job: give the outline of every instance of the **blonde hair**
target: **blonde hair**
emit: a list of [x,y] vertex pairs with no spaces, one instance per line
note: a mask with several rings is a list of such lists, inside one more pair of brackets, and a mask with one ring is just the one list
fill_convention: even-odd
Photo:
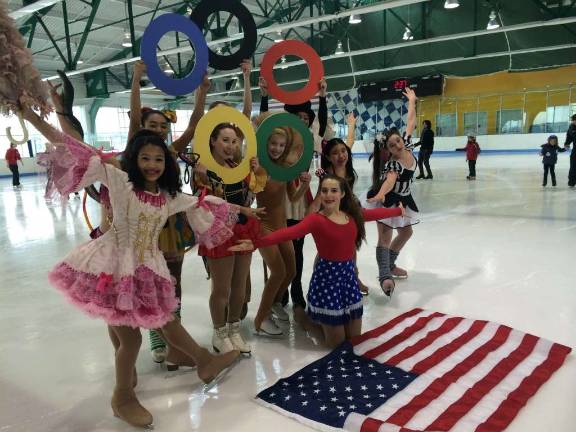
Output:
[[286,145],[282,154],[282,155],[274,162],[278,164],[285,165],[288,157],[290,154],[293,141],[293,134],[291,129],[282,127],[275,127],[272,131],[267,140],[268,145],[272,136],[278,135],[286,139]]

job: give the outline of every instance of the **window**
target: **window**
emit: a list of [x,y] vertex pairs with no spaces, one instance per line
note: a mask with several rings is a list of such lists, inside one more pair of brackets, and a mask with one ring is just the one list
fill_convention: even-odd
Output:
[[487,112],[465,112],[463,115],[463,121],[464,125],[463,131],[465,135],[472,133],[479,135],[487,135]]
[[497,126],[497,133],[504,134],[519,133],[523,133],[523,127],[524,123],[525,115],[523,111],[518,109],[509,109],[505,110],[497,111],[497,116],[496,120]]
[[565,132],[568,128],[569,124],[570,112],[570,106],[566,105],[564,106],[552,106],[547,108],[546,132],[554,132],[558,133]]
[[447,114],[436,114],[436,136],[455,136],[457,127],[457,113],[449,113]]

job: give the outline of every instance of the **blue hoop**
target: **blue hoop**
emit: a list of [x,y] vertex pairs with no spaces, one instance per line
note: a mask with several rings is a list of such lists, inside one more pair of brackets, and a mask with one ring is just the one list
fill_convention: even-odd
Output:
[[[147,75],[154,85],[168,95],[179,96],[192,93],[202,82],[208,67],[209,51],[204,35],[197,25],[184,16],[173,13],[167,13],[157,18],[150,23],[143,34],[141,44],[141,57],[147,67]],[[158,65],[157,56],[157,46],[161,38],[170,31],[180,32],[186,34],[194,48],[195,54],[195,64],[193,70],[185,77],[181,79],[175,79],[166,75]]]

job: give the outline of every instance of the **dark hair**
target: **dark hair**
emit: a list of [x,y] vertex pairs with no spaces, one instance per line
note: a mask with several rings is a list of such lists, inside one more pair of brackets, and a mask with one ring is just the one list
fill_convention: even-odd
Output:
[[144,107],[141,111],[141,126],[144,127],[145,123],[150,116],[155,115],[157,114],[162,116],[166,121],[169,125],[172,121],[161,111],[149,108]]
[[576,114],[575,114],[571,116],[571,120],[574,121],[576,121]]
[[344,195],[340,202],[340,210],[350,216],[354,221],[356,225],[357,231],[355,242],[356,249],[359,249],[366,236],[364,221],[361,207],[358,201],[354,195],[346,180],[335,175],[329,174],[323,177],[320,181],[318,191],[320,192],[323,183],[327,180],[334,180],[338,182],[340,189],[344,194]]
[[346,166],[346,181],[348,182],[350,189],[353,189],[356,180],[358,176],[356,172],[353,167],[353,162],[352,153],[350,149],[346,143],[342,140],[338,138],[331,138],[322,149],[321,160],[321,166],[323,170],[328,171],[328,169],[333,167],[329,159],[330,151],[337,145],[342,145],[346,148],[348,155],[348,160]]
[[429,130],[430,128],[431,130],[432,126],[431,121],[429,120],[424,120],[423,122]]
[[121,164],[122,169],[128,174],[129,179],[133,184],[135,189],[145,190],[145,180],[138,166],[138,157],[142,148],[146,145],[153,145],[159,147],[163,150],[165,162],[165,168],[163,174],[157,181],[159,189],[165,190],[174,198],[178,192],[181,192],[182,186],[179,169],[176,160],[172,155],[163,139],[156,133],[146,130],[139,131],[130,139],[124,152]]
[[376,191],[380,189],[382,163],[388,162],[390,156],[390,152],[387,148],[387,140],[385,135],[381,140],[375,139],[373,143],[374,144],[372,156],[372,166],[373,170],[372,175],[372,190]]

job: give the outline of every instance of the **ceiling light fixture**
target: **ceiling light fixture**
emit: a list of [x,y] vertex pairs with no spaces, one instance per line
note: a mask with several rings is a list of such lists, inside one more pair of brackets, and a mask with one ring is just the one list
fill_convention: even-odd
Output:
[[285,56],[282,56],[281,59],[281,69],[285,69],[289,66],[286,65],[286,61],[287,61]]
[[452,9],[456,8],[460,6],[459,1],[460,0],[446,0],[444,6],[445,9]]
[[353,14],[354,15],[350,15],[349,19],[349,23],[352,24],[358,24],[362,22],[361,16]]
[[163,70],[164,73],[168,75],[173,75],[175,73],[174,71],[168,63],[167,61],[164,65]]
[[344,54],[343,46],[341,41],[338,41],[337,44],[337,48],[335,52],[336,55],[340,55]]
[[402,38],[406,41],[409,40],[413,40],[414,38],[410,29],[407,25],[405,28],[405,31]]
[[500,27],[500,25],[497,20],[497,15],[495,11],[491,11],[490,15],[489,16],[489,21],[486,28],[487,30],[491,30],[496,29]]
[[132,47],[131,37],[130,32],[125,32],[124,37],[122,44],[122,46],[127,48]]
[[278,31],[274,39],[274,42],[277,43],[284,41],[284,39],[282,35],[282,31]]

